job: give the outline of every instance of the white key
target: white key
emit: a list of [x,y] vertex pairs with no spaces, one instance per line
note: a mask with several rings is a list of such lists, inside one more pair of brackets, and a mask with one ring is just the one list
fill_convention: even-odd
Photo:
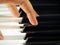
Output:
[[[0,18],[15,18],[9,15],[0,15]],[[22,17],[21,16],[21,18],[22,18]]]
[[9,11],[9,9],[8,8],[4,8],[0,7],[0,12],[3,11]]
[[12,17],[12,13],[7,11],[3,12],[0,12],[0,15],[11,15]]
[[24,24],[20,24],[17,22],[5,22],[1,23],[0,21],[0,26],[18,26],[16,27],[21,26],[22,26],[23,28]]
[[22,29],[0,29],[0,31],[5,30],[16,30],[20,31],[20,32],[24,30],[24,28],[20,28]]
[[6,17],[8,18],[0,18],[0,22],[22,22],[23,17],[22,19],[22,17],[18,18],[12,18]]
[[1,30],[6,29],[21,29],[21,27],[15,27],[17,26],[13,27],[9,27],[5,26],[6,27],[0,27]]
[[0,7],[5,7],[3,8],[7,7],[6,4],[0,4]]
[[26,33],[22,33],[18,30],[1,30],[2,33],[4,37],[4,40],[21,40],[25,38]]
[[[0,4],[0,10],[9,10],[7,6],[5,5],[7,4]],[[18,11],[20,8],[21,7],[17,7]]]
[[19,44],[24,45],[26,41],[26,40],[0,40],[0,45],[21,45]]
[[[3,11],[3,12],[5,11],[9,12],[7,11],[11,12],[10,11],[9,9],[4,7],[0,7],[0,12]],[[19,12],[20,7],[17,7],[17,8]]]
[[[20,29],[25,28],[22,26],[6,26],[8,25],[4,26],[2,26],[1,24],[0,29],[4,30],[2,29]],[[24,25],[24,24],[23,23],[23,25]],[[22,27],[23,28],[21,28],[21,27]]]

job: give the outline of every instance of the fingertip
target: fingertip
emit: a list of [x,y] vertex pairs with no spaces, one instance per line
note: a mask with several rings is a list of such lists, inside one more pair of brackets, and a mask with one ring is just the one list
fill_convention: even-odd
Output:
[[38,24],[38,22],[34,23],[30,23],[34,26],[37,26]]

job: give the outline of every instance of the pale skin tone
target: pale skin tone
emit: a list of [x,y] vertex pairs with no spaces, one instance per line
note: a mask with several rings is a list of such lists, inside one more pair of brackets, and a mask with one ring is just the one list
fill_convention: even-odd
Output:
[[[10,10],[14,17],[18,18],[20,15],[17,8],[16,9],[16,4],[20,5],[21,9],[26,13],[27,17],[32,25],[38,25],[38,22],[36,18],[38,15],[33,8],[29,0],[0,0],[0,4],[6,4],[6,5],[9,9]],[[3,37],[1,33],[0,36],[1,34],[0,38],[0,40],[2,36]]]
[[1,32],[0,33],[0,40],[3,40],[4,38]]

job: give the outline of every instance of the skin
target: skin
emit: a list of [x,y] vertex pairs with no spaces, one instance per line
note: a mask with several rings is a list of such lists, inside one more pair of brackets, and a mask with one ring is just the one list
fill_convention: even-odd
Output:
[[[36,18],[38,15],[33,8],[29,0],[0,0],[0,4],[6,4],[6,5],[9,9],[10,10],[14,17],[18,18],[20,14],[19,13],[17,7],[16,9],[16,4],[20,5],[21,9],[26,13],[27,17],[32,25],[36,26],[37,24],[38,26],[38,22]],[[0,31],[0,39],[4,38],[3,37]]]
[[3,40],[4,38],[1,32],[0,33],[0,40]]
[[6,4],[6,5],[14,16],[15,17],[19,17],[20,14],[19,13],[16,7],[16,4],[20,5],[21,9],[26,13],[29,20],[32,25],[38,25],[38,20],[37,22],[36,16],[38,16],[38,15],[33,8],[30,2],[28,1],[30,0],[0,0],[0,4],[4,4],[2,3]]

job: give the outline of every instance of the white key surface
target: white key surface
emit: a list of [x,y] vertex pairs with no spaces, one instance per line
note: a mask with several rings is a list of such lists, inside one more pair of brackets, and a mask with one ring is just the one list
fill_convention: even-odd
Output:
[[2,44],[3,45],[9,45],[14,44],[12,45],[16,44],[15,45],[23,44],[27,41],[25,40],[0,40],[0,45]]
[[17,22],[2,22],[4,23],[0,23],[0,26],[22,26],[23,28],[24,24],[20,24]]
[[5,40],[14,40],[21,39],[19,40],[23,39],[24,39],[24,38],[26,34],[27,33],[22,33],[18,30],[1,30],[1,31],[3,35]]
[[3,19],[1,16],[0,21],[1,22],[22,22],[23,17],[22,19],[22,17],[18,18],[12,18],[14,17],[11,18],[6,17],[8,18],[4,17],[6,18],[3,17]]

